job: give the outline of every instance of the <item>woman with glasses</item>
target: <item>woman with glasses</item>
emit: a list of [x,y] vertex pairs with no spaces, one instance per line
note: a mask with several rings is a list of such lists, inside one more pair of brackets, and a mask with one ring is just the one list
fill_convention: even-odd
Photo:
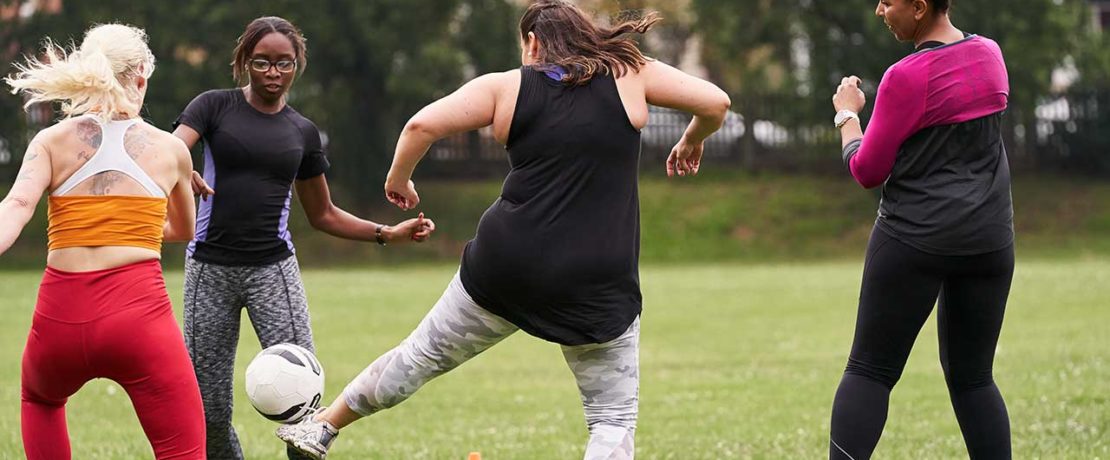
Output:
[[296,76],[306,65],[305,40],[295,26],[279,17],[262,17],[251,22],[239,39],[232,62],[234,79],[247,85],[240,88],[208,91],[196,97],[177,119],[174,133],[190,147],[204,139],[204,175],[193,173],[193,190],[204,198],[198,214],[196,233],[187,250],[184,304],[184,335],[204,401],[209,458],[243,458],[231,420],[234,361],[240,326],[241,309],[245,307],[262,347],[289,342],[314,351],[306,298],[288,226],[292,188],[296,191],[312,227],[342,238],[376,242],[381,245],[428,239],[435,224],[421,215],[390,227],[356,217],[333,205],[324,173],[329,167],[319,131],[311,121],[286,104],[286,96]]

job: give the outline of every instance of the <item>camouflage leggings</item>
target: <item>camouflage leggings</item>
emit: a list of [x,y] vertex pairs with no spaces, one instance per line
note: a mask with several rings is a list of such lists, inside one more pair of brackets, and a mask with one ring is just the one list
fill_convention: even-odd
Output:
[[[476,305],[466,292],[456,274],[441,298],[408,338],[367,367],[344,391],[344,399],[352,410],[364,416],[392,407],[404,401],[428,381],[451,370],[517,331],[516,326]],[[634,435],[638,402],[638,355],[639,321],[638,317],[623,335],[607,343],[562,347],[564,356],[576,379],[580,392],[590,436],[585,455],[586,460],[621,460],[633,458]]]

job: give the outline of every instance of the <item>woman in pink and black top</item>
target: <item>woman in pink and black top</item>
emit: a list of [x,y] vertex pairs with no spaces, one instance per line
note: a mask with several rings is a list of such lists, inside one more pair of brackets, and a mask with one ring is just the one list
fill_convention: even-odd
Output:
[[830,459],[869,459],[886,422],[889,393],[900,376],[917,335],[936,303],[941,360],[951,400],[971,458],[1011,458],[1010,431],[1006,406],[992,376],[993,359],[1013,275],[1014,259],[1010,174],[1000,131],[1010,88],[1000,47],[990,39],[961,32],[948,19],[949,0],[880,0],[876,12],[900,41],[913,41],[917,50],[888,69],[879,86],[874,110],[865,136],[857,114],[864,108],[865,98],[856,76],[844,78],[832,101],[838,112],[835,121],[843,137],[843,157],[854,178],[866,189],[883,185],[879,214],[867,251],[854,341],[846,370],[835,397],[831,426]]

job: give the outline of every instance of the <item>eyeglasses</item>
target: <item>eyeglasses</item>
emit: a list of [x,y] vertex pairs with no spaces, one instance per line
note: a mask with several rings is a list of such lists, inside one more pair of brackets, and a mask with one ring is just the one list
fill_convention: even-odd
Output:
[[288,73],[293,72],[297,66],[296,61],[282,60],[274,62],[263,59],[253,59],[249,61],[249,67],[256,72],[268,72],[274,66],[281,73]]

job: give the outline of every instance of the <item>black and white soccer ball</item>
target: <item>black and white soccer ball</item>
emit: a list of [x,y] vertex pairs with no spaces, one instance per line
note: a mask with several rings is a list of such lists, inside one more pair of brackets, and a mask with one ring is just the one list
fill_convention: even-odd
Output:
[[282,343],[264,349],[251,361],[246,370],[246,390],[252,406],[266,418],[281,423],[295,423],[314,410],[319,407],[324,387],[324,371],[316,357],[309,351],[302,347],[287,343]]

